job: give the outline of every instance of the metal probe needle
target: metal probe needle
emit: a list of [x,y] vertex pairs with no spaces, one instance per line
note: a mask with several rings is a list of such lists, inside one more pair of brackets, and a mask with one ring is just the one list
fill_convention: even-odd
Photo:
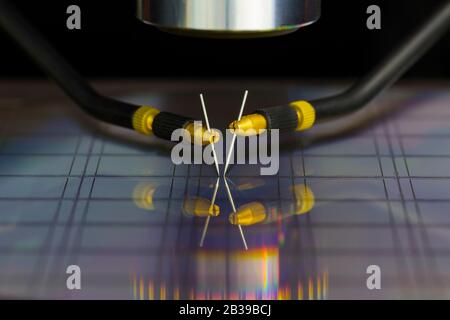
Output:
[[[210,126],[208,117],[207,113],[203,96],[203,94],[200,94],[200,96],[203,112],[205,120],[207,127],[207,129],[211,136],[212,136],[212,132]],[[214,161],[218,177],[220,174],[218,162],[217,156],[214,145],[214,140],[211,144],[212,151],[213,153]]]
[[[218,177],[216,181],[215,187],[212,198],[211,203],[209,210],[211,212],[215,204],[217,194],[220,180],[220,177]],[[204,240],[206,235],[210,220],[211,216],[210,213],[207,217],[203,230],[200,242],[200,247],[203,247]]]
[[[230,147],[230,148],[228,151],[225,167],[223,175],[225,176],[226,173],[230,162],[231,156],[233,152],[235,142],[236,138],[236,134],[234,131],[232,141]],[[244,96],[241,106],[240,111],[238,117],[238,121],[241,120],[246,102],[248,94],[248,90],[246,90]]]
[[[224,181],[228,196],[230,202],[234,213],[236,214],[237,212],[231,192],[227,182],[227,178],[224,178]],[[245,248],[245,250],[248,250],[247,244],[245,238],[243,231],[242,226],[238,224],[238,228]]]

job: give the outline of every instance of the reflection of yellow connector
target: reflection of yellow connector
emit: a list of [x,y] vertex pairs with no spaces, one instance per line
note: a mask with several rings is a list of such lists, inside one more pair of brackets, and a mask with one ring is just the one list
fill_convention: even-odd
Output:
[[243,178],[238,180],[235,186],[238,191],[245,191],[255,189],[257,188],[265,185],[265,183],[264,179],[252,178]]
[[137,109],[133,115],[132,123],[134,130],[140,133],[147,135],[151,135],[153,130],[152,127],[155,116],[160,112],[158,109],[148,106],[143,106]]
[[267,127],[267,121],[265,117],[259,114],[252,114],[241,117],[241,120],[234,121],[229,125],[229,129],[233,131],[235,134],[243,136],[249,136],[261,134]]
[[303,184],[300,184],[293,186],[293,191],[295,196],[296,202],[296,206],[295,204],[296,209],[295,211],[298,215],[307,213],[307,212],[311,211],[315,204],[315,198],[313,193],[311,189]]
[[237,213],[231,213],[229,217],[229,222],[234,225],[250,226],[260,223],[268,224],[279,221],[294,215],[302,215],[311,211],[315,204],[315,198],[311,189],[303,184],[297,184],[292,187],[295,199],[294,201],[286,202],[280,207],[278,203],[269,202],[253,202],[243,205],[237,209]]
[[236,213],[231,213],[229,217],[229,222],[234,225],[248,226],[256,224],[261,222],[266,219],[266,208],[261,203],[257,202],[252,202],[242,206],[238,208]]
[[210,216],[217,217],[220,213],[220,208],[217,204],[212,205],[210,201],[206,199],[198,197],[194,197],[192,198],[188,198],[184,200],[183,207],[183,211],[187,216],[204,217]]
[[309,102],[305,101],[296,101],[291,103],[290,102],[290,107],[295,109],[294,110],[296,111],[298,120],[298,125],[296,129],[296,131],[301,131],[306,130],[310,128],[314,125],[316,116],[315,115],[315,110],[314,108]]
[[200,145],[208,145],[212,143],[217,143],[220,139],[220,135],[218,131],[212,128],[210,133],[205,126],[199,125],[194,122],[189,122],[185,127],[186,132],[187,131],[188,135],[187,139],[192,143]]
[[142,209],[151,211],[154,210],[154,204],[153,200],[154,194],[157,188],[155,185],[148,183],[141,183],[143,184],[138,184],[135,188],[133,192],[133,199],[137,207],[141,208]]

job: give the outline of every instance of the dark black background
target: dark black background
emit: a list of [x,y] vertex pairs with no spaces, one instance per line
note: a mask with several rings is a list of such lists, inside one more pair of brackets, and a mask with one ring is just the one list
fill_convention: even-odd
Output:
[[[276,76],[295,77],[351,77],[361,75],[393,48],[406,35],[422,22],[444,0],[322,0],[322,17],[319,22],[289,35],[266,39],[240,40],[219,40],[187,38],[171,35],[144,24],[135,18],[135,0],[114,1],[92,0],[41,0],[37,1],[23,0],[13,0],[22,12],[73,65],[86,76],[103,77],[190,77],[202,76],[215,77],[229,76],[270,77]],[[0,33],[0,77],[42,76],[42,74],[5,34]],[[408,73],[408,77],[450,77],[450,36],[448,36],[430,52]],[[66,30],[66,7],[71,4],[78,4],[82,11],[82,30]],[[371,4],[378,4],[382,10],[382,30],[371,31],[366,28],[366,9]]]

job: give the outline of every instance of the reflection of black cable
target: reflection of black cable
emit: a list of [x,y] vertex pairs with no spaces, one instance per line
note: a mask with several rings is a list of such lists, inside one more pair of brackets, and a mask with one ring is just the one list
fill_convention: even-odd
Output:
[[192,119],[167,112],[161,112],[155,108],[147,106],[139,106],[116,100],[101,95],[94,90],[47,42],[23,17],[16,9],[5,0],[0,0],[0,27],[4,29],[34,61],[37,65],[47,73],[65,92],[70,97],[85,111],[96,118],[109,123],[132,129],[144,134],[152,134],[169,141],[173,130],[184,127],[192,135],[201,133],[193,130]]
[[286,131],[299,131],[311,128],[316,122],[334,117],[348,114],[361,108],[385,89],[393,84],[436,43],[440,40],[450,27],[450,0],[447,0],[420,28],[403,42],[396,50],[364,77],[353,85],[350,89],[338,95],[312,101],[296,101],[284,106],[260,109],[253,114],[242,117],[241,121],[234,121],[229,128],[245,130],[250,129],[254,132],[263,129],[278,129]]

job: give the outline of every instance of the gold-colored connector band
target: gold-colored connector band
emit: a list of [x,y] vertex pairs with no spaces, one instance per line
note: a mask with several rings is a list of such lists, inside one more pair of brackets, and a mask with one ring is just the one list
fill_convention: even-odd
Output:
[[289,104],[291,106],[290,107],[294,108],[297,113],[298,121],[298,125],[296,129],[296,131],[301,131],[306,130],[310,128],[314,125],[316,118],[316,113],[314,108],[310,103],[306,101],[301,100],[299,101],[295,101]]
[[132,123],[134,130],[145,135],[152,135],[152,126],[155,116],[160,112],[158,109],[148,106],[143,106],[137,109],[133,115]]

